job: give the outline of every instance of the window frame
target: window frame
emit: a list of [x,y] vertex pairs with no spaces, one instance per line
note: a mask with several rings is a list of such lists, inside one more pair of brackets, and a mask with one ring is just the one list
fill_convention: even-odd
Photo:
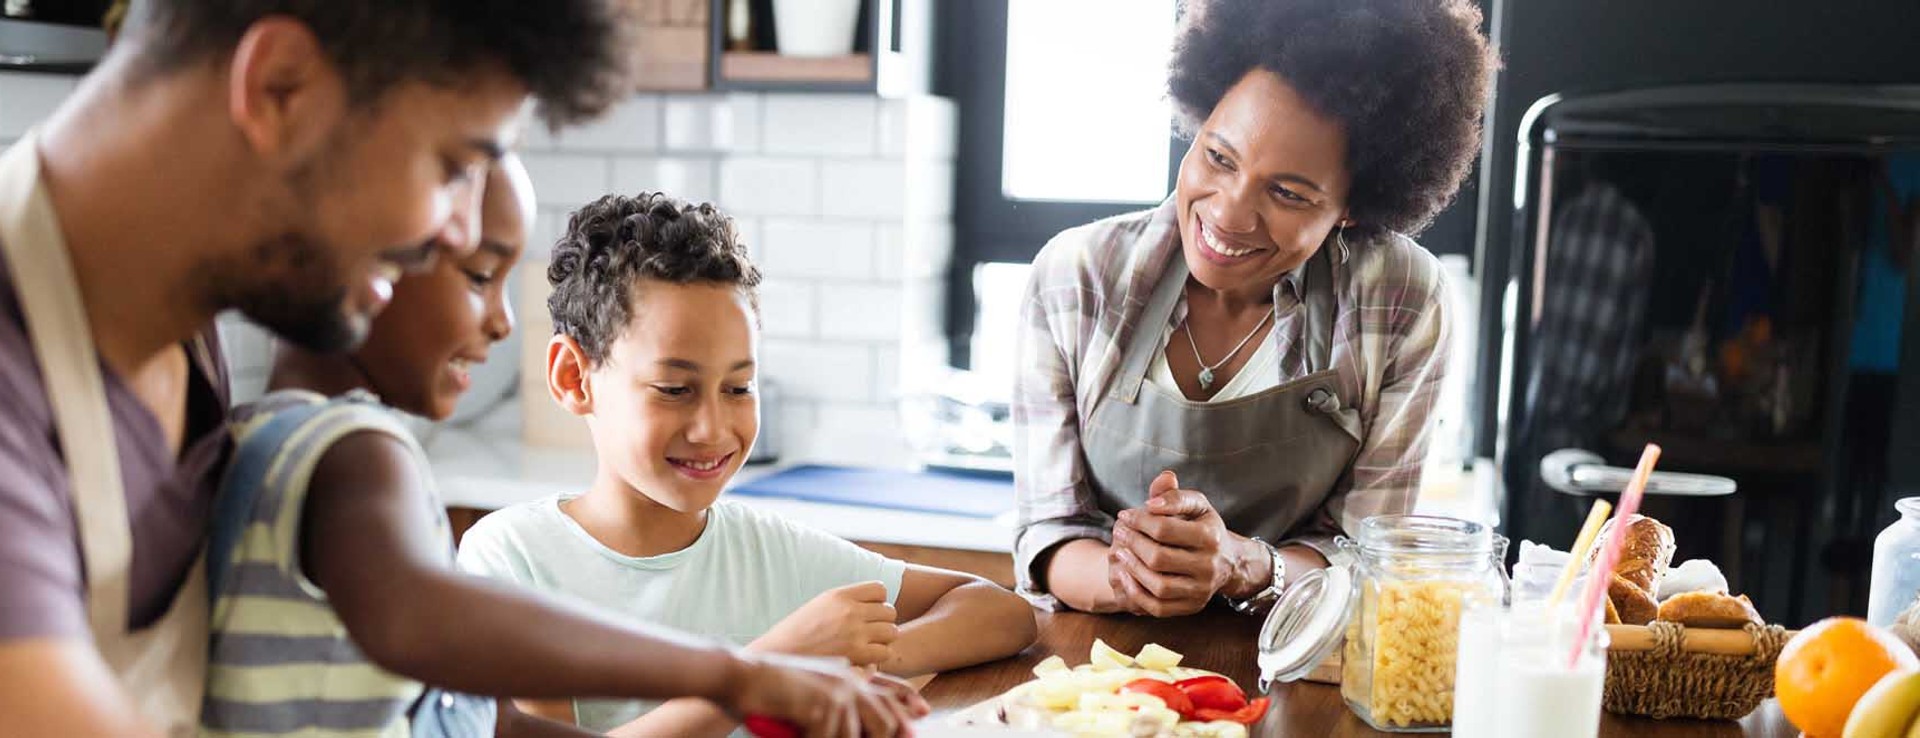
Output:
[[[947,280],[946,329],[952,366],[971,368],[971,342],[978,305],[973,289],[973,271],[979,264],[995,262],[1029,263],[1048,240],[1063,230],[1108,217],[1153,207],[1142,203],[1010,199],[1002,193],[1009,0],[970,0],[935,3],[938,50],[934,72],[934,93],[954,100],[959,111],[955,170],[954,247]],[[1171,192],[1181,158],[1190,143],[1177,135],[1169,119],[1167,192]]]

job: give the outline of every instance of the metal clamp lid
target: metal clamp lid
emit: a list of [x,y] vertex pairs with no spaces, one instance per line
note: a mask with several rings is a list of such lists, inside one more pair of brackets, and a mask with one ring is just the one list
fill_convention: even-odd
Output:
[[1260,690],[1266,693],[1274,682],[1292,682],[1303,678],[1334,652],[1344,638],[1346,626],[1357,604],[1358,592],[1350,566],[1335,565],[1302,573],[1268,613],[1259,635]]

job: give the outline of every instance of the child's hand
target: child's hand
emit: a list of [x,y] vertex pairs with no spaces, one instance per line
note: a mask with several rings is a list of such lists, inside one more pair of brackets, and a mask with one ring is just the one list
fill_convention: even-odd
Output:
[[845,658],[856,666],[884,664],[892,658],[891,645],[899,636],[895,609],[886,602],[887,590],[880,582],[867,582],[833,589],[819,595],[780,621],[774,628],[750,645],[751,649],[780,653]]
[[929,713],[928,705],[905,683],[891,677],[868,675],[848,668],[838,662],[784,657],[775,653],[749,657],[743,677],[723,708],[738,717],[752,717],[790,725],[799,735],[814,736],[891,738],[912,735],[911,722]]

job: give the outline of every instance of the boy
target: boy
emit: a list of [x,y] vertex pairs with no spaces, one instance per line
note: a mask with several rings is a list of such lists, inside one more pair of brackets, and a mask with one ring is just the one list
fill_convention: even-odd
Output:
[[[690,205],[660,193],[604,197],[574,213],[548,267],[555,334],[548,348],[548,389],[557,403],[587,420],[599,462],[591,489],[502,510],[480,521],[464,538],[459,561],[471,570],[623,611],[635,619],[725,638],[751,650],[842,658],[900,676],[930,673],[1013,655],[1035,640],[1035,621],[1030,607],[1016,595],[972,576],[890,560],[839,539],[717,497],[747,456],[758,432],[756,272],[730,219],[709,205]],[[523,709],[615,735],[724,735],[735,727],[732,718],[696,701],[674,701],[654,709],[633,701],[522,702]]]
[[[454,571],[445,517],[430,482],[425,456],[391,412],[373,400],[436,420],[447,416],[469,384],[465,371],[511,330],[503,279],[519,257],[532,216],[532,193],[517,160],[508,158],[491,172],[483,200],[480,245],[465,257],[445,252],[431,270],[402,280],[362,346],[352,354],[322,354],[288,346],[276,360],[271,394],[237,413],[238,456],[218,507],[210,573],[216,581],[212,657],[203,725],[205,735],[405,736],[447,716],[436,701],[420,700],[421,682],[477,694],[544,697],[567,695],[699,695],[739,713],[762,712],[796,722],[814,734],[894,734],[918,709],[899,682],[856,680],[844,671],[807,671],[596,617]],[[508,712],[498,724],[501,735],[551,735],[572,730]],[[495,732],[485,703],[452,717],[460,734]]]

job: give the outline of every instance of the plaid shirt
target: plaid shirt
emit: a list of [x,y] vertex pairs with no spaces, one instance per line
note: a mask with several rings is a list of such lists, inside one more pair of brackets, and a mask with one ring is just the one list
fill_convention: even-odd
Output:
[[[1014,547],[1020,592],[1041,606],[1058,609],[1060,604],[1036,586],[1034,567],[1041,554],[1068,540],[1088,538],[1109,542],[1114,512],[1100,508],[1081,445],[1080,430],[1116,381],[1122,354],[1137,330],[1163,331],[1185,319],[1184,301],[1164,325],[1138,326],[1152,290],[1172,258],[1181,258],[1175,206],[1170,199],[1157,208],[1119,216],[1068,230],[1055,237],[1037,256],[1023,304],[1013,402],[1015,481],[1019,518]],[[1336,312],[1328,367],[1313,365],[1317,357],[1308,356],[1305,311],[1288,309],[1301,302],[1299,269],[1275,285],[1276,322],[1267,340],[1276,342],[1282,384],[1325,369],[1338,369],[1342,400],[1361,414],[1364,440],[1347,473],[1284,543],[1303,543],[1331,555],[1334,536],[1372,514],[1410,511],[1418,490],[1430,416],[1448,361],[1448,314],[1442,268],[1436,258],[1402,235],[1388,234],[1368,242],[1350,239],[1346,258],[1333,258]]]
[[1544,274],[1538,289],[1539,322],[1534,329],[1531,373],[1525,395],[1531,426],[1524,434],[1541,453],[1566,446],[1591,446],[1596,435],[1611,428],[1624,417],[1647,304],[1641,286],[1649,283],[1654,264],[1654,231],[1646,216],[1613,185],[1597,181],[1558,208],[1549,237]]

